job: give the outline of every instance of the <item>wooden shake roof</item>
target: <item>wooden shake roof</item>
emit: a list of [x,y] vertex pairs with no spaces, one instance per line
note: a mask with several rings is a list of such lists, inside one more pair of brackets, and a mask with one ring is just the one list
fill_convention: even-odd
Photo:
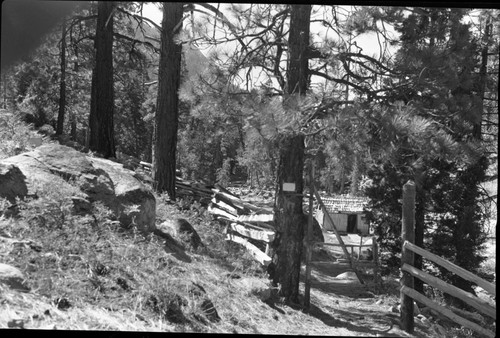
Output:
[[368,203],[369,199],[365,197],[347,196],[335,196],[333,197],[322,197],[322,200],[325,205],[326,209],[331,213],[359,213],[363,212],[364,208]]

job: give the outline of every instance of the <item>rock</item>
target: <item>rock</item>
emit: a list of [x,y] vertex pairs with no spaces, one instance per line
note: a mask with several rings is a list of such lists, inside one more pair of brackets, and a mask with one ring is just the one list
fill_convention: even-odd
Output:
[[0,163],[0,197],[5,198],[11,203],[15,203],[16,197],[25,197],[28,193],[28,189],[25,182],[26,178],[19,168],[13,165]]
[[[124,227],[134,226],[145,232],[150,232],[155,229],[156,201],[152,191],[134,177],[134,172],[126,169],[120,164],[109,160],[90,157],[69,147],[49,143],[41,146],[32,151],[11,157],[0,161],[0,168],[11,168],[1,171],[6,173],[11,172],[7,176],[9,180],[0,178],[0,188],[3,180],[7,187],[17,187],[13,189],[6,189],[5,197],[9,199],[19,196],[34,195],[44,187],[56,187],[61,191],[68,191],[73,196],[78,196],[76,203],[74,198],[75,212],[84,212],[89,207],[84,200],[91,203],[100,202],[112,210],[115,216]],[[23,175],[16,174],[14,167],[18,168]],[[23,190],[23,185],[27,188]]]
[[12,289],[19,291],[25,292],[29,292],[29,287],[25,283],[25,278],[22,272],[18,269],[14,267],[7,264],[0,263],[0,282],[7,285]]
[[39,133],[44,135],[46,136],[50,136],[56,133],[54,129],[51,125],[47,124],[43,124],[38,130]]
[[182,310],[182,307],[187,305],[187,302],[184,298],[177,294],[168,292],[161,295],[162,296],[150,295],[146,301],[146,305],[150,308],[156,313],[160,314],[170,322],[180,324],[190,322],[185,316]]
[[169,254],[170,254],[177,259],[189,263],[193,260],[185,253],[185,249],[183,245],[175,240],[169,233],[165,232],[160,229],[155,229],[154,234],[164,239],[164,250]]
[[35,148],[41,146],[43,143],[43,139],[40,137],[32,137],[27,140],[27,144],[30,146]]
[[25,323],[23,319],[15,319],[8,321],[7,326],[9,328],[17,328],[24,329],[25,327],[24,328]]
[[246,295],[252,295],[256,296],[263,301],[266,301],[270,299],[272,295],[272,289],[270,285],[261,279],[256,278],[252,277],[243,277],[245,278],[238,279],[234,281],[234,284],[241,288]]
[[61,297],[55,298],[53,302],[57,309],[65,311],[71,307],[72,305],[67,298]]
[[92,206],[91,202],[87,199],[83,197],[77,196],[73,196],[71,197],[73,204],[73,212],[78,215],[81,215],[90,214],[92,210]]
[[200,308],[209,321],[214,322],[219,322],[222,320],[221,319],[214,305],[210,299],[206,298],[205,298],[200,305]]
[[123,165],[108,160],[96,158],[88,158],[92,161],[93,166],[104,171],[111,179],[114,189],[114,198],[107,201],[119,215],[118,220],[124,225],[133,225],[138,226],[138,228],[147,232],[151,232],[156,228],[155,224],[156,214],[156,201],[154,196],[150,189],[140,182],[134,177],[134,172],[123,168]]
[[202,299],[200,303],[199,309],[209,321],[214,322],[220,322],[221,319],[212,301],[208,297],[204,288],[200,285],[196,283],[192,282],[188,287],[188,292]]
[[204,245],[202,242],[200,237],[196,231],[192,226],[187,220],[180,218],[171,220],[167,220],[161,224],[161,228],[167,231],[171,235],[178,239],[185,244],[191,247],[195,250],[199,247]]

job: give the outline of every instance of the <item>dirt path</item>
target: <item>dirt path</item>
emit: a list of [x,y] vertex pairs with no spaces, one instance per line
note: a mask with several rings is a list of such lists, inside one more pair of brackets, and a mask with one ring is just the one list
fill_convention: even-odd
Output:
[[[416,318],[415,323],[415,331],[412,336],[398,327],[399,313],[392,312],[391,308],[397,304],[399,296],[399,286],[397,281],[385,279],[381,287],[374,284],[372,275],[363,274],[365,284],[361,284],[353,272],[349,272],[346,268],[336,266],[332,264],[318,263],[313,263],[311,277],[311,307],[310,314],[323,322],[326,327],[310,334],[321,334],[351,336],[418,337],[439,337],[433,330],[424,325]],[[300,283],[303,291],[305,283]]]

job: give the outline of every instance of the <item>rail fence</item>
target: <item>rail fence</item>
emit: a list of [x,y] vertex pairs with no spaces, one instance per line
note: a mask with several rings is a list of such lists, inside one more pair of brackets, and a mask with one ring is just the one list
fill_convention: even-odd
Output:
[[[415,194],[415,184],[411,180],[403,186],[402,240],[403,238],[401,266],[402,273],[401,284],[401,308],[400,312],[402,329],[409,333],[414,333],[414,313],[413,300],[419,302],[457,323],[487,337],[496,337],[495,333],[464,317],[474,317],[470,312],[462,310],[451,310],[426,297],[414,289],[414,278],[418,278],[428,285],[459,299],[484,314],[496,320],[496,304],[492,304],[472,294],[447,283],[442,280],[414,267],[414,254],[417,254],[430,261],[441,266],[467,280],[476,284],[494,297],[496,297],[496,289],[495,285],[460,267],[414,244]],[[455,312],[460,312],[460,315]]]

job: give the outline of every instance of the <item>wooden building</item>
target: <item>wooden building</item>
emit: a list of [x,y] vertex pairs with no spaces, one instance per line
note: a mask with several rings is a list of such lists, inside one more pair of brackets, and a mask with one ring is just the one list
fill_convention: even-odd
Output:
[[[347,196],[336,196],[338,197],[326,198],[321,198],[336,227],[340,234],[359,234],[364,236],[369,235],[369,225],[365,218],[364,211],[364,207],[368,204],[368,199],[363,197]],[[321,226],[324,231],[333,231],[333,227],[324,213],[322,209],[318,207],[315,213],[315,218]]]

